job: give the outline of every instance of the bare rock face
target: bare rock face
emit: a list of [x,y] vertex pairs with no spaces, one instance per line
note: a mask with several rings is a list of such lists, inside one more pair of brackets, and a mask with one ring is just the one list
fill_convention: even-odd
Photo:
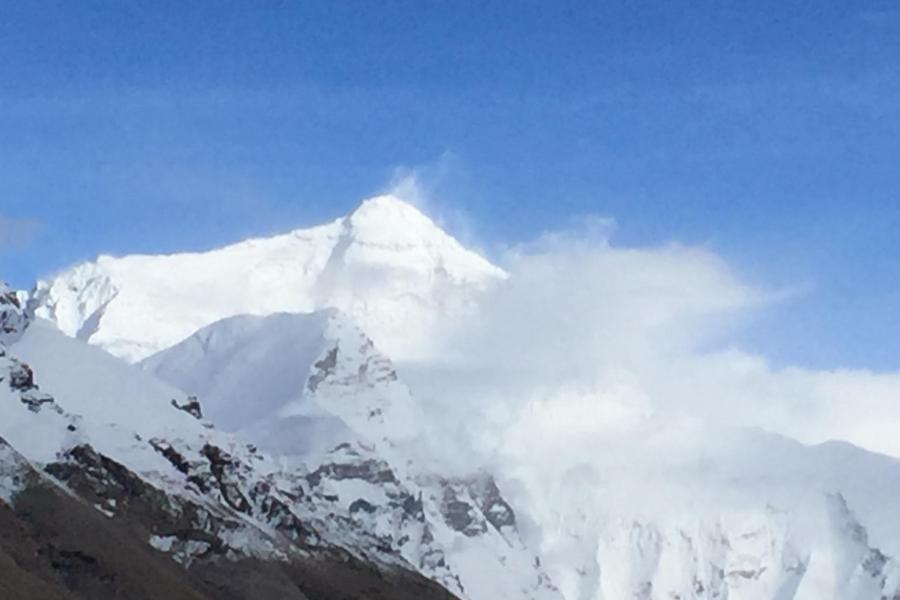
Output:
[[9,384],[12,389],[23,391],[31,390],[36,388],[34,381],[33,372],[31,368],[26,364],[16,361],[9,372]]
[[174,398],[171,401],[172,406],[189,414],[196,419],[201,420],[203,419],[203,415],[200,403],[196,396],[189,396],[184,404],[179,404]]
[[[251,600],[384,598],[449,600],[454,597],[440,586],[423,578],[397,558],[390,564],[327,542],[298,515],[299,509],[286,503],[266,481],[257,481],[246,491],[248,470],[216,448],[203,448],[208,464],[191,464],[189,470],[197,475],[198,496],[171,494],[86,444],[75,447],[40,472],[0,438],[0,592],[10,592],[1,597],[28,600],[110,600],[126,597],[136,600],[166,598]],[[256,552],[248,552],[247,517],[267,523],[276,534],[269,553],[257,541]],[[222,503],[209,502],[209,496],[219,497]],[[304,500],[300,495],[291,502],[302,505]],[[259,581],[248,587],[247,579]]]
[[[376,545],[370,549],[396,552],[426,576],[464,598],[482,598],[492,594],[497,598],[514,597],[539,599],[559,598],[558,593],[540,566],[540,561],[525,548],[516,529],[514,514],[490,476],[486,474],[454,479],[405,472],[380,457],[374,448],[360,443],[347,443],[339,446],[326,456],[321,466],[306,476],[312,504],[338,522],[348,522],[374,535]],[[476,575],[493,572],[488,588]],[[468,556],[479,556],[474,568],[467,561]],[[507,581],[514,581],[514,593],[505,587]],[[499,571],[508,566],[509,573]]]
[[[0,499],[0,597],[21,600],[159,600],[270,600],[421,599],[452,600],[453,596],[435,584],[408,570],[380,568],[335,547],[315,549],[278,560],[227,555],[229,551],[212,531],[227,524],[227,517],[166,495],[120,465],[86,447],[75,448],[65,461],[48,466],[44,475],[0,440],[0,480],[15,467],[21,485],[9,503]],[[168,532],[178,543],[147,543],[147,537],[154,532]],[[175,548],[192,553],[190,563],[171,559]],[[79,490],[77,497],[49,479],[49,474],[61,476],[71,490]],[[100,511],[92,502],[102,502],[105,509]],[[164,539],[156,534],[151,540]]]
[[16,293],[9,288],[6,284],[0,281],[0,345],[12,343],[24,332],[28,321],[24,308],[21,304]]
[[441,511],[447,523],[455,530],[461,532],[470,537],[480,536],[492,528],[503,535],[515,535],[516,527],[515,513],[510,505],[504,500],[493,478],[488,473],[481,473],[467,478],[439,479],[439,485],[443,492]]

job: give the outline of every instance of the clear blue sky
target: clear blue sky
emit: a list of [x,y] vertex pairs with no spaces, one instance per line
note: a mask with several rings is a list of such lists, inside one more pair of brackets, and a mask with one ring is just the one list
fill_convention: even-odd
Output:
[[526,240],[544,229],[564,226],[575,215],[598,214],[616,217],[619,244],[651,244],[673,240],[710,245],[753,282],[765,285],[809,284],[808,293],[763,315],[743,336],[744,345],[786,363],[900,368],[900,3],[816,1],[616,2],[447,1],[93,2],[0,0],[0,274],[17,286],[26,287],[37,277],[97,253],[157,252],[206,248],[254,234],[266,234],[335,218],[387,183],[395,167],[451,163],[436,189],[439,198],[464,212],[483,246]]

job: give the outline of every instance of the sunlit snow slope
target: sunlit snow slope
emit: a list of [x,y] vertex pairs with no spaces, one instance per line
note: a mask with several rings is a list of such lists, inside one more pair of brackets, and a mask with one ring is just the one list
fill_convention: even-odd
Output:
[[307,383],[315,363],[335,343],[328,335],[329,320],[335,317],[335,310],[307,314],[276,313],[267,317],[244,315],[226,318],[202,329],[176,345],[143,361],[142,368],[202,399],[205,415],[223,429],[240,432],[266,449],[287,456],[304,456],[329,450],[340,443],[356,439],[341,420],[322,409],[308,397]]
[[437,314],[461,309],[476,291],[505,275],[479,255],[464,248],[416,208],[390,195],[365,200],[353,213],[328,224],[264,239],[253,239],[208,252],[167,255],[100,256],[96,261],[81,264],[37,285],[32,302],[36,315],[53,321],[67,335],[83,339],[133,363],[182,340],[201,327],[228,316],[282,312],[307,312],[334,306],[353,318],[390,354],[400,358],[416,346],[416,332]]

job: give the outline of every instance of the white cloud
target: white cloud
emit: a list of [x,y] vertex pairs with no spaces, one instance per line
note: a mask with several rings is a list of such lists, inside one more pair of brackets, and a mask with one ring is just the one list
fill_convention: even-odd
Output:
[[[879,374],[862,371],[817,371],[797,368],[775,369],[763,358],[730,347],[731,334],[760,308],[789,297],[790,293],[761,289],[742,280],[720,256],[705,248],[671,245],[649,248],[619,248],[609,241],[610,222],[602,220],[593,237],[570,231],[547,234],[535,242],[509,250],[503,262],[511,277],[486,295],[473,313],[426,336],[431,341],[421,360],[399,365],[420,399],[438,405],[436,431],[450,440],[464,439],[485,460],[527,462],[553,456],[546,468],[559,470],[583,461],[590,445],[608,448],[609,441],[643,428],[699,427],[697,435],[733,427],[760,428],[812,444],[838,438],[866,448],[900,456],[900,439],[894,432],[900,420],[900,374]],[[437,444],[458,451],[460,443]]]

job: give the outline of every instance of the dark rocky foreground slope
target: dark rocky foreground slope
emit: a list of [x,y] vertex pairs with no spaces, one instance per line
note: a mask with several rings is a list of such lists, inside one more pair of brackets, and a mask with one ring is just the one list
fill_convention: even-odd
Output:
[[[142,405],[134,395],[147,384],[132,385],[132,373],[100,356],[82,354],[80,346],[49,361],[54,370],[71,370],[56,386],[84,410],[70,413],[40,386],[40,373],[11,353],[8,344],[17,342],[30,324],[14,294],[0,284],[0,600],[383,600],[453,599],[454,595],[426,577],[368,530],[320,505],[302,472],[282,471],[250,445],[216,430],[183,404],[162,402]],[[40,347],[43,353],[57,349],[55,344]]]
[[[120,466],[106,459],[105,471],[99,464],[81,465],[71,462],[48,465],[47,469],[69,480],[70,486],[84,494],[75,495],[32,467],[3,442],[4,448],[1,476],[15,479],[20,488],[11,504],[0,500],[0,598],[7,600],[144,600],[249,600],[450,599],[454,597],[438,585],[409,570],[368,563],[338,548],[311,548],[283,560],[226,557],[211,551],[185,565],[174,562],[169,554],[150,547],[146,541],[153,531],[176,524],[160,521],[160,504],[165,498]],[[125,508],[110,518],[91,505],[98,492],[116,493]]]

